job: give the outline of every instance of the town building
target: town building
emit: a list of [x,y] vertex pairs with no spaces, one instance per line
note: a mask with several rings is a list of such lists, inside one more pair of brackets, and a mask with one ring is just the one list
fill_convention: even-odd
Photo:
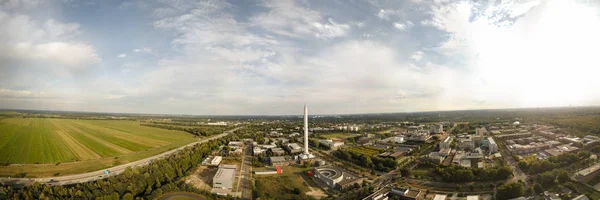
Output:
[[434,200],[446,200],[447,196],[448,195],[442,194],[436,194],[433,199]]
[[488,137],[487,140],[487,146],[490,153],[495,153],[499,151],[498,146],[494,139],[492,137]]
[[296,160],[293,159],[289,157],[279,156],[271,156],[273,157],[269,157],[269,163],[273,166],[286,166],[291,165],[296,163]]
[[460,149],[469,150],[474,149],[475,145],[475,144],[472,138],[460,138],[458,142],[458,146]]
[[353,185],[355,183],[359,183],[364,179],[357,176],[344,171],[338,167],[332,166],[325,166],[319,167],[314,169],[314,176],[325,183],[325,184],[331,188],[345,189],[346,188]]
[[440,142],[439,146],[440,144],[440,149],[450,149],[451,147],[451,145],[454,139],[453,137],[449,136],[450,137],[446,137],[442,142]]
[[484,127],[480,127],[482,128],[476,128],[476,135],[480,136],[484,136],[487,135],[487,131],[488,132],[486,128]]
[[391,190],[390,194],[393,195],[400,197],[400,199],[411,200],[415,200],[420,199],[419,196],[421,194],[421,190],[402,188],[395,187]]
[[434,134],[439,134],[443,132],[443,125],[441,124],[432,124],[434,125],[430,125],[430,132]]
[[575,175],[575,179],[576,179],[581,182],[586,182],[592,179],[598,175],[600,174],[600,163],[594,165],[577,172]]
[[220,165],[214,177],[213,178],[213,188],[222,189],[232,189],[235,177],[237,165]]
[[295,143],[288,143],[287,146],[290,150],[290,151],[292,154],[297,153],[303,152],[302,151],[302,149],[299,144]]

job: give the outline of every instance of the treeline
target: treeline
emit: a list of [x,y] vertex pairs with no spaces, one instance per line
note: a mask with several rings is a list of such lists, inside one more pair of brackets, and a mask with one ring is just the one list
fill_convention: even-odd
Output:
[[221,145],[227,144],[230,139],[229,136],[220,139],[186,148],[175,153],[165,159],[156,160],[150,164],[142,167],[128,168],[120,175],[112,176],[106,179],[100,180],[68,186],[48,186],[39,183],[19,189],[8,186],[4,186],[0,187],[0,199],[154,199],[165,193],[173,191],[188,191],[202,194],[209,199],[233,199],[231,198],[214,195],[208,192],[198,190],[182,182],[180,179],[193,171],[196,166],[207,156]]
[[194,135],[201,136],[210,136],[220,134],[227,130],[226,128],[222,127],[215,126],[207,127],[186,127],[169,125],[161,124],[145,123],[143,123],[139,125],[158,128],[170,130],[177,130],[187,132]]
[[545,172],[553,170],[553,169],[565,167],[578,162],[585,160],[590,157],[590,152],[582,151],[576,154],[572,153],[566,153],[561,155],[549,157],[547,160],[533,160],[529,161],[519,160],[519,166],[521,170],[529,174],[536,174]]
[[333,155],[341,159],[349,161],[360,166],[372,169],[379,171],[388,172],[392,170],[396,169],[397,165],[396,160],[389,158],[380,158],[376,156],[370,156],[341,149],[333,152]]
[[436,168],[436,172],[441,176],[444,181],[451,182],[459,182],[482,181],[487,181],[502,180],[510,178],[512,175],[512,170],[507,166],[502,166],[490,168],[482,168],[484,169],[476,168],[467,168],[459,166],[447,166],[438,165]]

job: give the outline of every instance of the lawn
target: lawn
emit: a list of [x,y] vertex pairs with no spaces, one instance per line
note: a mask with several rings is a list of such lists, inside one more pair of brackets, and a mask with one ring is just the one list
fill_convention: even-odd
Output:
[[328,134],[323,134],[319,136],[321,136],[328,139],[336,138],[340,138],[340,139],[352,137],[356,136],[356,134],[350,133],[332,133]]
[[[307,199],[306,192],[310,192],[312,187],[313,190],[320,190],[322,189],[306,175],[306,170],[311,168],[306,168],[291,166],[286,166],[282,167],[283,173],[274,175],[254,175],[255,181],[255,194],[262,199]],[[293,192],[297,188],[298,193]],[[261,171],[260,168],[255,171]]]
[[173,131],[149,127],[140,126],[138,122],[114,120],[82,120],[60,119],[30,118],[8,118],[0,120],[0,163],[7,164],[36,164],[38,165],[10,166],[0,167],[0,175],[10,175],[23,172],[35,174],[39,176],[58,173],[67,174],[97,169],[121,163],[134,161],[178,147],[196,140],[192,135],[181,131]]

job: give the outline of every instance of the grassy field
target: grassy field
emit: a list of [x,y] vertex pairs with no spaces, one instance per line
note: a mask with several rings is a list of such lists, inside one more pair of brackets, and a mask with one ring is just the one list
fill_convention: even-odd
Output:
[[322,134],[321,136],[328,139],[336,138],[340,138],[340,139],[352,137],[356,136],[356,134],[350,133],[331,133],[329,134]]
[[363,154],[368,156],[372,156],[377,154],[380,152],[376,149],[371,147],[362,146],[360,147],[354,147],[346,148],[347,151],[353,152],[359,154]]
[[[283,173],[275,175],[255,175],[255,189],[257,196],[263,199],[307,199],[306,192],[310,192],[312,187],[313,190],[321,190],[319,186],[310,179],[306,174],[306,170],[310,168],[306,168],[291,166],[282,166]],[[299,188],[299,193],[294,193],[295,188]],[[262,171],[262,168],[257,168],[256,171]]]
[[196,140],[193,136],[185,132],[165,130],[156,128],[141,126],[136,122],[111,120],[81,120],[59,119],[27,118],[8,118],[0,120],[0,163],[9,164],[38,164],[36,165],[11,166],[0,167],[0,175],[26,172],[27,173],[51,175],[56,173],[67,174],[85,171],[133,161],[178,147]]

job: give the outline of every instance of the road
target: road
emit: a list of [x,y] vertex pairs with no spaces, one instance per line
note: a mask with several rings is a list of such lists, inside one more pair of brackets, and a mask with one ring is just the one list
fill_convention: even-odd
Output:
[[239,185],[237,190],[241,190],[241,199],[247,199],[252,200],[252,187],[251,183],[252,173],[252,163],[251,163],[253,155],[252,150],[252,145],[247,144],[246,147],[245,154],[242,163],[241,172],[242,178],[240,182],[241,184],[241,189]]
[[189,147],[209,141],[221,138],[243,127],[237,127],[237,128],[230,130],[218,135],[203,139],[169,151],[150,157],[129,163],[113,167],[107,169],[110,173],[110,175],[105,174],[104,170],[105,169],[87,173],[64,176],[41,178],[0,178],[0,183],[7,185],[22,186],[26,185],[30,185],[36,182],[44,183],[50,185],[67,185],[86,182],[102,179],[109,178],[107,177],[120,174],[124,172],[126,168],[131,167],[138,167],[143,166],[149,164],[154,160],[163,158],[168,156],[174,153],[187,147]]

